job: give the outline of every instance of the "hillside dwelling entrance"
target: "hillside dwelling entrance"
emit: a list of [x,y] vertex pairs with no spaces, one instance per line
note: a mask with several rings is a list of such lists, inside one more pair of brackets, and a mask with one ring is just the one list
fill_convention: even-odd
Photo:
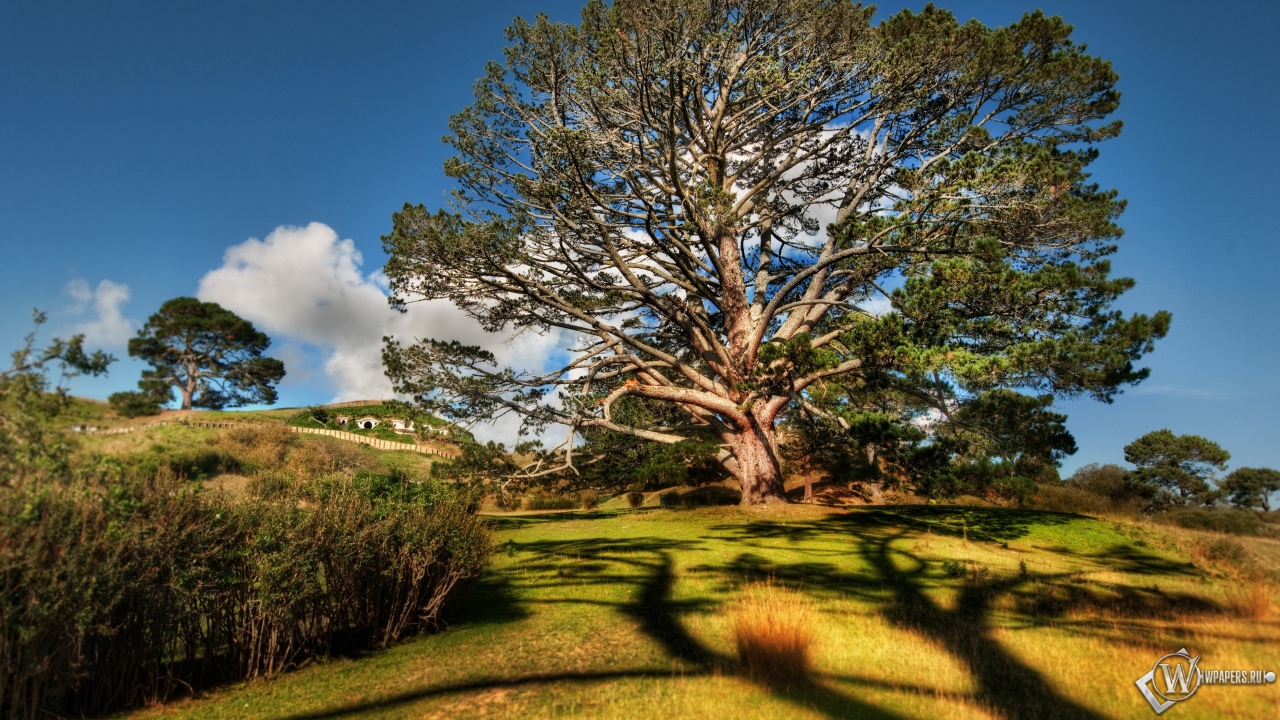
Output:
[[371,429],[380,424],[380,421],[372,417],[365,417],[357,420],[357,426],[363,429]]

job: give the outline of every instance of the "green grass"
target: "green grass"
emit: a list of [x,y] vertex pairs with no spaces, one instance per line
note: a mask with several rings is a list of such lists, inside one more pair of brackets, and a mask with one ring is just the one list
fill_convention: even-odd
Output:
[[[1280,627],[1272,620],[1242,618],[1231,608],[1244,571],[1196,559],[1197,535],[1060,514],[989,508],[902,506],[845,511],[792,506],[754,509],[724,508],[587,512],[492,518],[500,549],[487,576],[461,595],[448,628],[363,658],[334,658],[273,680],[225,688],[200,697],[134,713],[136,717],[245,718],[591,717],[646,718],[792,717],[821,718],[1150,717],[1150,711],[1133,684],[1159,656],[1185,646],[1202,656],[1201,667],[1280,669]],[[733,608],[751,582],[769,579],[801,596],[818,619],[814,684],[787,692],[752,683],[739,673],[731,633]],[[1263,717],[1275,711],[1277,685],[1257,687],[1205,687],[1175,710],[1179,717]],[[1248,540],[1250,558],[1276,557],[1275,541]]]

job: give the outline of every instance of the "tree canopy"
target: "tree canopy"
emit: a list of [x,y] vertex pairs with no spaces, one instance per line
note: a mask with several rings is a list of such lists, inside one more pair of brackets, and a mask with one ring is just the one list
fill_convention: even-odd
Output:
[[1269,468],[1246,468],[1237,468],[1225,478],[1222,484],[1223,489],[1232,503],[1243,508],[1259,508],[1266,512],[1271,510],[1270,497],[1280,491],[1280,471]]
[[273,404],[277,398],[275,386],[286,374],[281,360],[262,356],[272,340],[249,322],[217,304],[186,297],[167,300],[128,343],[128,354],[150,364],[152,368],[143,372],[138,392],[115,394],[111,401],[124,411],[146,411],[148,404],[156,409],[170,398],[175,387],[181,396],[181,409],[203,408],[216,409],[254,404]]
[[1131,477],[1137,485],[1148,489],[1156,505],[1177,505],[1210,504],[1216,501],[1217,495],[1210,484],[1215,472],[1225,469],[1230,453],[1211,440],[1195,435],[1176,435],[1166,428],[1144,435],[1124,447],[1124,459],[1137,467]]
[[566,363],[548,372],[498,368],[490,351],[432,338],[387,341],[383,360],[397,391],[412,394],[428,411],[467,423],[518,412],[532,431],[556,422],[569,427],[560,465],[537,472],[576,472],[574,434],[605,430],[623,442],[714,443],[717,460],[742,483],[744,504],[783,499],[776,426],[791,413],[840,417],[812,399],[830,382],[888,387],[946,413],[958,402],[1000,387],[1057,395],[1087,394],[1105,401],[1148,374],[1134,364],[1168,331],[1169,314],[1124,316],[1111,305],[1134,281],[1109,276],[1123,200],[1089,181],[1096,143],[1118,135],[1116,72],[1071,39],[1071,25],[1036,12],[996,29],[931,6],[876,22],[873,9],[840,0],[707,1],[701,0],[592,0],[578,25],[518,19],[508,28],[504,63],[488,63],[472,104],[452,118],[446,139],[457,152],[444,169],[458,184],[452,207],[435,212],[407,203],[384,240],[395,306],[443,297],[492,330],[562,331],[573,339]]

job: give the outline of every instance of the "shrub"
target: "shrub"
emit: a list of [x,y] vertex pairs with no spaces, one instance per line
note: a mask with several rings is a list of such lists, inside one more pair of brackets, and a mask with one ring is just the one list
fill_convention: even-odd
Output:
[[184,688],[280,673],[325,652],[378,647],[434,622],[442,602],[460,579],[477,574],[491,550],[484,524],[468,510],[468,499],[444,486],[404,488],[403,480],[324,483],[301,494],[288,485],[265,495],[252,492],[235,504],[167,472],[139,478],[115,463],[103,462],[74,481],[32,483],[0,489],[0,681],[0,717],[98,714],[123,706],[161,701]]
[[247,471],[278,469],[282,467],[286,456],[291,448],[298,443],[298,436],[285,425],[265,424],[230,429],[221,436],[219,444],[241,461]]
[[599,505],[600,501],[598,493],[590,489],[578,492],[578,505],[583,509],[594,509]]
[[577,503],[572,498],[554,495],[549,495],[545,496],[537,496],[528,498],[526,502],[526,506],[528,510],[553,510],[572,509],[577,507]]
[[1035,504],[1037,508],[1049,511],[1090,515],[1095,515],[1111,511],[1114,507],[1113,502],[1107,497],[1073,485],[1056,485],[1044,484],[1039,488]]
[[379,463],[357,444],[323,437],[318,437],[300,442],[297,447],[288,453],[285,468],[296,477],[303,480],[315,479],[333,473],[350,473],[375,470]]
[[673,490],[659,494],[659,506],[665,508],[673,508],[681,505],[681,497],[678,491]]
[[636,491],[633,491],[626,494],[626,500],[629,506],[633,509],[639,508],[643,503],[645,499],[644,494]]
[[1101,465],[1094,463],[1079,467],[1065,483],[1076,488],[1113,500],[1121,501],[1141,498],[1141,493],[1130,481],[1129,475],[1122,467],[1112,464]]
[[1206,530],[1238,535],[1271,535],[1276,533],[1255,513],[1245,510],[1226,508],[1177,508],[1153,516],[1152,519],[1158,522],[1196,530]]
[[700,506],[709,505],[713,506],[736,505],[741,502],[741,491],[719,485],[708,485],[689,491],[680,497],[681,503],[688,506]]
[[811,631],[812,621],[807,606],[796,597],[782,593],[770,583],[750,587],[734,612],[733,623],[736,650],[744,672],[752,679],[770,686],[784,689],[801,686],[807,683],[811,671],[813,636]]
[[108,399],[109,404],[119,415],[128,418],[157,415],[163,410],[163,401],[148,393],[135,391],[126,391],[111,394]]

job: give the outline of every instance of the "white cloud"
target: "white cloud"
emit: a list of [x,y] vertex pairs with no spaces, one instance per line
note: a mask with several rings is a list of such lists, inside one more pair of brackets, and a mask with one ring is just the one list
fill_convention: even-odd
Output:
[[72,324],[68,329],[68,334],[85,334],[86,347],[95,349],[102,348],[123,348],[139,323],[123,316],[122,307],[130,299],[131,293],[129,286],[104,279],[93,289],[85,279],[78,278],[65,285],[65,291],[75,302],[61,314],[82,317],[88,314],[88,318]]
[[857,304],[861,309],[875,316],[882,316],[893,310],[892,301],[883,295],[877,294],[870,298]]
[[[432,301],[411,305],[408,313],[395,312],[387,304],[386,278],[378,271],[365,274],[361,269],[363,258],[351,239],[342,239],[328,226],[314,222],[304,227],[279,227],[261,240],[253,238],[227,249],[221,266],[203,276],[196,295],[200,300],[216,302],[247,319],[274,338],[281,352],[273,353],[304,364],[296,369],[288,364],[286,382],[300,378],[307,371],[301,345],[312,346],[321,357],[317,371],[326,377],[335,401],[390,397],[392,391],[381,364],[382,337],[392,334],[407,344],[417,338],[456,340],[484,347],[496,355],[500,364],[539,371],[550,356],[565,345],[559,334],[523,333],[503,343],[503,337],[487,333],[447,301]],[[516,423],[500,421],[492,430],[477,428],[478,434],[510,442]]]

